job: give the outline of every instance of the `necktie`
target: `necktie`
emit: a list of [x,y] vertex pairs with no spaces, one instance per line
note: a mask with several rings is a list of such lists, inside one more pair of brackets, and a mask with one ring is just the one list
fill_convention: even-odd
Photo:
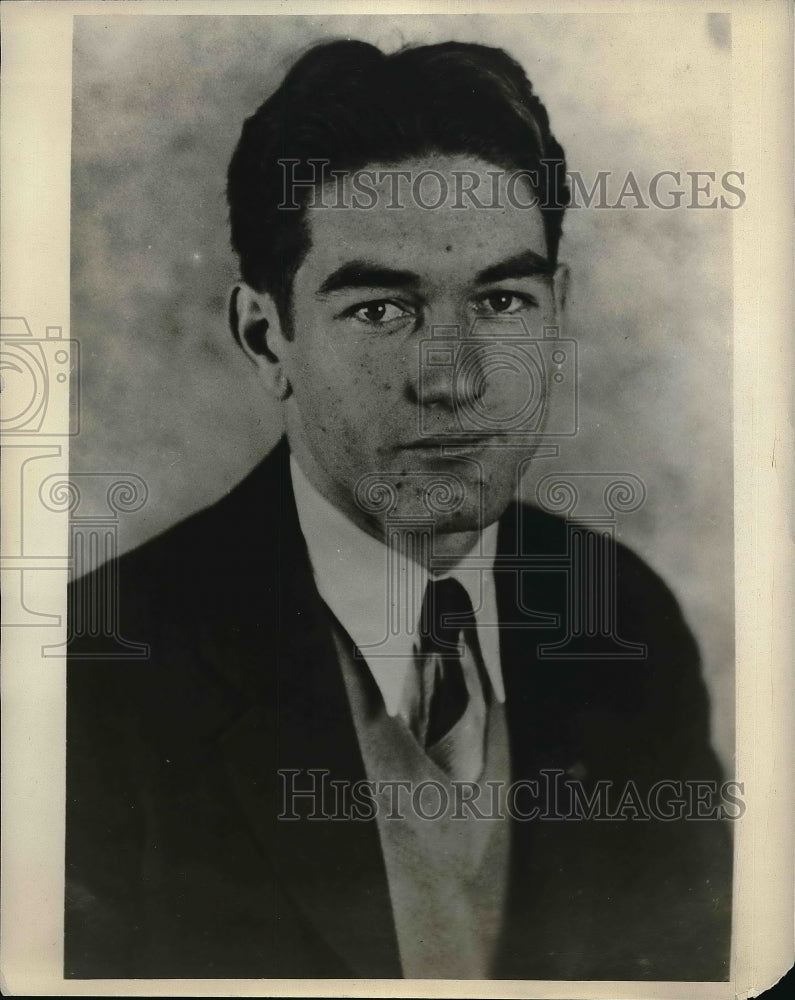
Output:
[[418,737],[428,753],[440,766],[454,777],[465,777],[473,781],[482,767],[485,706],[478,662],[480,656],[475,631],[476,625],[471,602],[466,589],[454,578],[428,581],[420,618],[420,640],[417,659],[421,692]]

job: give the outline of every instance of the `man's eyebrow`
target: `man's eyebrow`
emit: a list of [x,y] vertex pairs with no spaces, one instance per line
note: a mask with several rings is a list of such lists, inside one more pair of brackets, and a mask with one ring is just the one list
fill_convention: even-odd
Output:
[[551,262],[546,258],[532,251],[526,251],[493,265],[481,271],[476,275],[475,282],[479,285],[503,280],[540,276],[551,276],[555,269]]
[[387,289],[416,288],[420,283],[420,276],[414,272],[394,269],[363,261],[357,260],[345,264],[334,271],[324,280],[319,289],[319,294],[323,295],[342,290],[361,288],[383,288]]

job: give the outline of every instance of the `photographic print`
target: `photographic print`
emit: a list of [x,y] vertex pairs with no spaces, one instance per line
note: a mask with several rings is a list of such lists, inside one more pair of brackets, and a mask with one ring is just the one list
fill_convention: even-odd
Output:
[[[67,315],[42,326],[24,310],[3,308],[3,372],[18,392],[2,423],[18,508],[18,551],[6,577],[6,632],[33,638],[42,663],[60,671],[61,895],[52,899],[64,992],[117,980],[145,983],[279,981],[287,991],[317,981],[397,990],[410,980],[485,996],[501,982],[583,983],[652,996],[662,982],[736,995],[740,888],[749,880],[737,840],[754,798],[735,732],[745,586],[734,571],[746,550],[737,502],[737,333],[746,293],[737,276],[737,245],[759,181],[738,152],[738,44],[746,22],[706,6],[437,12],[188,10],[168,4],[72,12]],[[33,558],[65,602],[54,608],[32,597]]]

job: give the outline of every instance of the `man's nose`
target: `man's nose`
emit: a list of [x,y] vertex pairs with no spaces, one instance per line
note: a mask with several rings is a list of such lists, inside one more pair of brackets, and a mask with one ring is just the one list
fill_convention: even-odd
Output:
[[[413,400],[426,408],[433,408],[443,411],[470,404],[482,397],[486,389],[485,380],[484,354],[471,339],[471,317],[461,310],[450,313],[436,313],[424,326],[417,348],[416,375],[410,388]],[[466,373],[461,370],[462,360],[466,360]]]

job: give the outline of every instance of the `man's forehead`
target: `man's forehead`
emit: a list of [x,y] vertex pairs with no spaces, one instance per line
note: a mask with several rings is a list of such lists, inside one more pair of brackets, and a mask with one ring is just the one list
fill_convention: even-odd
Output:
[[355,173],[343,173],[323,188],[323,198],[306,210],[311,246],[306,263],[321,268],[335,266],[345,258],[369,258],[397,267],[437,267],[441,270],[471,266],[479,269],[489,263],[527,250],[546,256],[546,241],[541,210],[531,202],[532,191],[527,179],[497,166],[470,158],[439,157],[391,164],[372,164]]

